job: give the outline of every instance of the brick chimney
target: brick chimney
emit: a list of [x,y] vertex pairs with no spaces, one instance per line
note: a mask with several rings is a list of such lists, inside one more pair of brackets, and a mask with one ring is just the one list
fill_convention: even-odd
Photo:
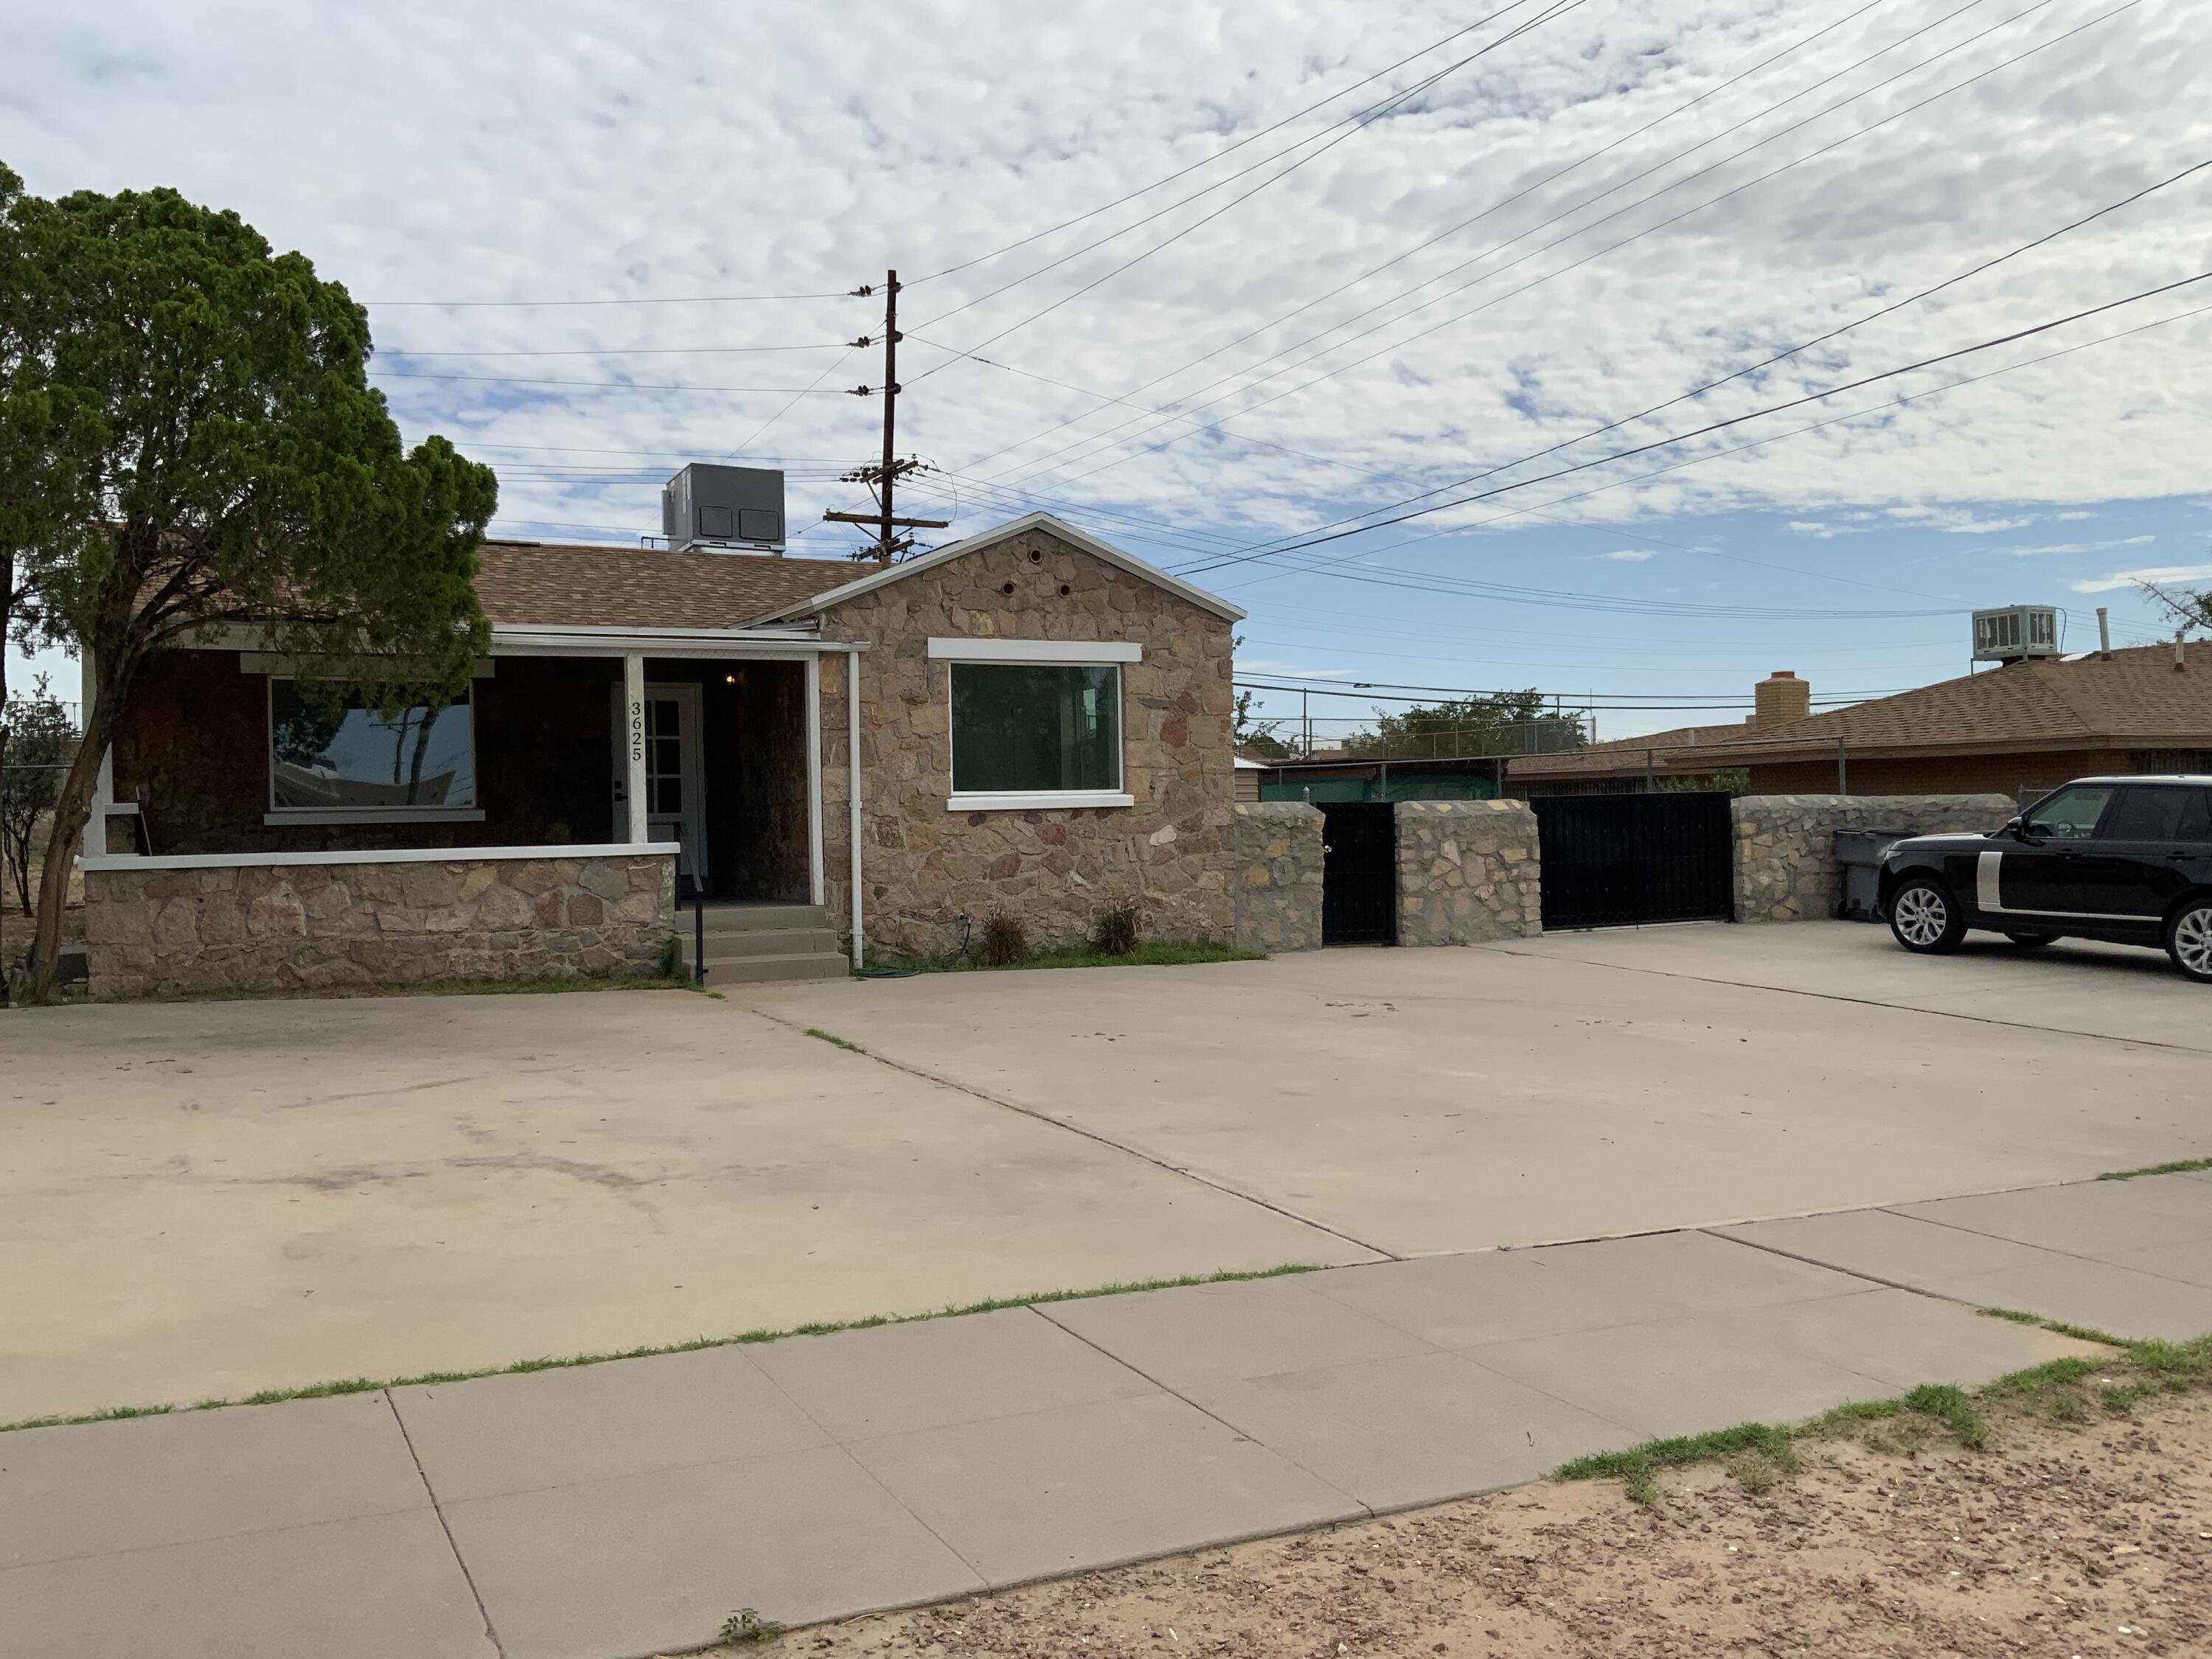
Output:
[[1792,671],[1778,671],[1755,685],[1754,713],[1751,723],[1754,728],[1765,728],[1806,718],[1810,713],[1810,684],[1797,678]]

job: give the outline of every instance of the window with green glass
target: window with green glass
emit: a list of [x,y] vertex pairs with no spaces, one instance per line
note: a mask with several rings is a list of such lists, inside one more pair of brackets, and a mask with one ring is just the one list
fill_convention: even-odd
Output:
[[1121,788],[1120,669],[1113,665],[1049,665],[957,662],[950,665],[953,787],[955,794],[1085,791],[1116,792]]

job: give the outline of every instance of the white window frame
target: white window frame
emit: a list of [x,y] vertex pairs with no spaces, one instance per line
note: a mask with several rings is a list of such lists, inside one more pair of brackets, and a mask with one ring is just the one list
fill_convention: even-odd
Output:
[[946,663],[947,777],[954,776],[952,748],[956,739],[951,700],[951,670],[962,664],[1114,668],[1117,727],[1115,754],[1117,787],[1109,790],[1053,790],[953,793],[947,798],[948,812],[1134,806],[1134,796],[1126,792],[1126,678],[1123,665],[1141,661],[1142,646],[1121,642],[932,638],[928,641],[928,658]]
[[[267,770],[264,825],[370,825],[410,823],[470,823],[484,822],[486,815],[482,806],[402,806],[385,807],[283,808],[275,804],[274,686],[278,679],[296,683],[300,675],[273,673],[264,676],[264,748]],[[472,785],[476,777],[477,763],[475,687],[471,685],[468,703],[471,711],[470,726],[470,761]]]

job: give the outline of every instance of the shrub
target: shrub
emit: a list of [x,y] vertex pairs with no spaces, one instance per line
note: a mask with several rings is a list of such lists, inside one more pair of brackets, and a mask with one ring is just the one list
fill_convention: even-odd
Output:
[[1007,966],[1024,961],[1030,954],[1030,947],[1024,927],[1018,919],[1004,912],[994,912],[985,922],[981,939],[986,963],[994,967]]
[[1133,902],[1125,902],[1104,910],[1096,920],[1093,944],[1095,949],[1103,954],[1121,957],[1128,956],[1135,950],[1139,939],[1139,910]]

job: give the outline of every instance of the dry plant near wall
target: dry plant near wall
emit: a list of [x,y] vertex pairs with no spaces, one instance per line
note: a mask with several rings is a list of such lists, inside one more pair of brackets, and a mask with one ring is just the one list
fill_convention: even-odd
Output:
[[1026,960],[1030,953],[1027,934],[1020,920],[1006,912],[994,912],[985,921],[981,941],[986,962],[992,967],[1010,966]]
[[1095,927],[1092,942],[1094,948],[1102,954],[1125,957],[1135,951],[1139,938],[1139,913],[1135,903],[1124,903],[1109,908],[1099,915]]

